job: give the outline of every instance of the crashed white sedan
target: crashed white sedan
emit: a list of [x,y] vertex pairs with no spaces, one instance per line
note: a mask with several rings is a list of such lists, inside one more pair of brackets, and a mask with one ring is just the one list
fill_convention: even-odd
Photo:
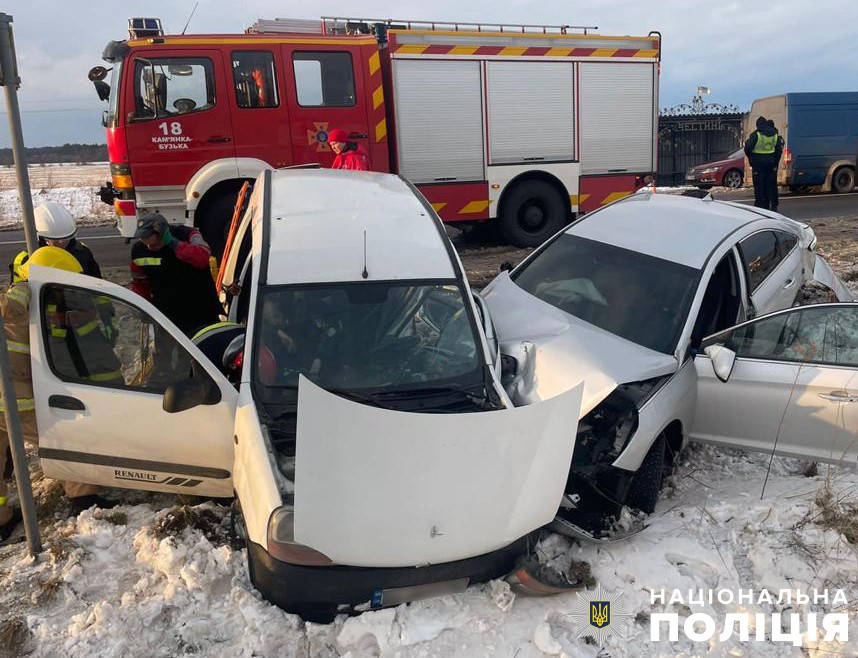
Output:
[[816,277],[834,290],[840,300],[848,299],[848,291],[815,251],[816,239],[810,227],[777,214],[739,204],[659,194],[636,194],[584,217],[548,241],[511,272],[503,272],[482,292],[495,324],[505,368],[504,383],[514,404],[524,405],[551,398],[583,380],[585,384],[578,434],[564,499],[552,527],[569,535],[606,537],[607,522],[627,505],[649,513],[654,510],[663,474],[688,439],[699,437],[725,444],[820,459],[835,452],[818,449],[823,442],[831,443],[834,426],[810,418],[823,405],[830,416],[841,402],[839,397],[820,398],[815,405],[792,411],[813,432],[778,443],[778,424],[748,421],[749,433],[735,428],[751,418],[781,418],[790,395],[754,369],[743,365],[726,384],[715,380],[709,358],[697,358],[705,338],[752,318],[790,307],[803,283]]

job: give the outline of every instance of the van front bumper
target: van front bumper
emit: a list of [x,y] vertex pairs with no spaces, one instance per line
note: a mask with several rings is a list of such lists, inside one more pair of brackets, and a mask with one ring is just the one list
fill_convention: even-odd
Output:
[[373,568],[341,566],[305,566],[288,563],[275,559],[261,545],[248,541],[248,564],[252,583],[267,600],[288,612],[300,615],[304,620],[326,623],[331,621],[336,614],[356,612],[354,607],[365,603],[370,610],[370,604],[384,590],[430,584],[469,578],[471,584],[488,581],[503,576],[512,571],[518,558],[527,552],[527,537],[523,537],[508,546],[486,554],[462,560],[423,567]]

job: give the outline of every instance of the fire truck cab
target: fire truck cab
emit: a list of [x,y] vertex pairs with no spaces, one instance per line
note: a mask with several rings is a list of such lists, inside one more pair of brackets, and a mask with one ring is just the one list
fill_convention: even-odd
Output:
[[613,201],[652,181],[656,162],[658,66],[661,36],[617,37],[590,33],[594,28],[425,23],[325,18],[318,20],[260,20],[241,35],[165,35],[158,19],[130,19],[128,40],[109,42],[102,57],[112,66],[109,86],[105,67],[94,67],[89,76],[109,105],[104,117],[113,180],[101,197],[114,205],[121,234],[131,238],[140,211],[159,211],[172,221],[198,226],[217,254],[222,250],[226,226],[239,186],[264,170],[316,163],[330,167],[334,156],[327,142],[329,130],[339,127],[368,152],[371,170],[398,173],[415,184],[444,220],[463,227],[497,219],[502,236],[518,246],[537,246],[574,216]]

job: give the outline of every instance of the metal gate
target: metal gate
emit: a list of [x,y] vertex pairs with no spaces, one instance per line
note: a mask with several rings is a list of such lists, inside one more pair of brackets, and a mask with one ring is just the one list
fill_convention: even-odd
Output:
[[686,173],[691,167],[706,162],[723,159],[741,147],[744,113],[731,113],[727,114],[685,115],[659,116],[657,185],[679,185],[684,182]]

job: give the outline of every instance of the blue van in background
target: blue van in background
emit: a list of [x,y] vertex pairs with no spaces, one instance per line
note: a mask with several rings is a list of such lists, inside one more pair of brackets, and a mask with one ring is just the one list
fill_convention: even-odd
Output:
[[[805,192],[817,187],[823,192],[843,193],[852,191],[856,181],[856,154],[858,150],[858,92],[816,92],[812,93],[789,93],[755,100],[746,120],[745,134],[749,135],[753,130],[758,115],[772,119],[786,142],[778,173],[778,184],[796,192]],[[751,169],[746,166],[746,184],[751,184]]]

